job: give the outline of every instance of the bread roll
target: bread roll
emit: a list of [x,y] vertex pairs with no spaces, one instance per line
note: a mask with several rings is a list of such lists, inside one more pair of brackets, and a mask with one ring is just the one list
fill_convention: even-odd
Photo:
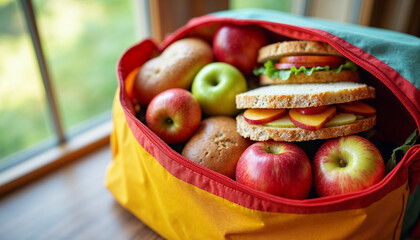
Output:
[[193,161],[210,169],[225,175],[234,179],[236,166],[238,160],[243,152],[252,142],[241,137],[236,131],[236,122],[233,118],[222,116],[215,116],[203,120],[199,128],[193,136],[187,143],[183,149],[182,155]]
[[192,82],[195,76],[201,68],[213,61],[213,55],[211,46],[203,40],[196,38],[185,38],[177,41],[168,46],[162,53],[161,55],[148,61],[140,68],[134,84],[134,92],[135,96],[141,105],[146,105],[159,93],[172,88],[182,88],[186,89],[190,88]]

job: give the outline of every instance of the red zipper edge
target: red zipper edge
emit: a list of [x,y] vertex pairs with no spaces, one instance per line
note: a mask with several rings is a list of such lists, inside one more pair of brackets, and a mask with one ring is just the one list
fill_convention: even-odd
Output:
[[[208,178],[224,185],[233,190],[238,191],[258,199],[275,203],[280,204],[292,205],[296,207],[301,207],[310,208],[317,207],[349,201],[353,199],[368,195],[383,187],[388,181],[385,180],[394,176],[402,167],[401,163],[379,183],[372,187],[357,193],[328,197],[300,200],[293,200],[275,196],[249,188],[223,175],[219,174],[189,160],[177,152],[164,142],[152,132],[129,111],[125,100],[124,85],[123,75],[120,66],[121,59],[131,50],[131,48],[123,54],[118,63],[118,73],[120,85],[120,101],[124,108],[125,113],[150,141],[154,143],[164,155],[166,155],[171,159],[176,161],[179,165],[183,166]],[[168,45],[182,37],[187,33],[193,30],[207,25],[211,25],[219,23],[222,24],[228,22],[233,23],[237,23],[241,25],[255,24],[260,25],[282,25],[287,28],[300,32],[305,32],[323,39],[334,47],[341,49],[343,54],[347,57],[353,54],[344,49],[333,41],[313,31],[309,28],[258,20],[223,18],[211,16],[205,16],[200,19],[196,19],[193,23],[189,23],[165,39],[157,48],[161,50],[165,49]],[[389,88],[382,80],[383,75],[379,76],[373,69],[362,63],[362,67],[369,71]],[[357,58],[352,56],[348,58],[353,61]],[[361,61],[354,61],[359,65]],[[405,156],[400,163],[404,162]],[[406,106],[404,103],[406,99],[401,102]]]

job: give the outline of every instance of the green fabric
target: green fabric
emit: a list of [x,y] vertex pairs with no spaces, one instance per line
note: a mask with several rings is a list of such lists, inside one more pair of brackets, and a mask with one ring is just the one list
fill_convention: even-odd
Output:
[[241,19],[255,19],[276,22],[285,24],[309,27],[323,30],[339,37],[371,54],[385,63],[397,71],[402,76],[420,89],[420,67],[420,39],[414,36],[386,30],[349,24],[340,23],[326,20],[298,16],[271,10],[259,9],[241,9],[239,10],[234,10],[218,12],[214,13],[214,15],[226,17],[231,17]]

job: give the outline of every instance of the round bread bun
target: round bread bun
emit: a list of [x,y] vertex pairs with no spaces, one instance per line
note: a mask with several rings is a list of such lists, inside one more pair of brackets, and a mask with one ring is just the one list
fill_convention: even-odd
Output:
[[137,75],[134,85],[134,94],[141,105],[146,105],[159,93],[171,88],[181,88],[188,89],[198,71],[204,66],[212,62],[214,59],[211,46],[203,40],[196,38],[185,38],[174,42],[165,49],[160,56],[151,59],[144,64],[140,69]]
[[343,55],[330,45],[326,43],[322,42],[312,41],[283,41],[285,42],[280,42],[268,45],[260,49],[258,55],[258,62],[263,63],[269,60],[277,60],[281,57],[285,56],[300,55],[326,55],[339,56],[343,57]]
[[203,120],[199,128],[182,150],[182,155],[191,160],[210,169],[232,178],[235,176],[236,165],[241,155],[251,143],[251,141],[240,136],[236,131],[236,122],[234,118],[223,116],[214,116]]
[[300,83],[313,83],[336,82],[360,82],[360,77],[358,71],[352,71],[344,70],[337,73],[332,72],[334,71],[320,71],[314,72],[309,76],[304,73],[295,74],[291,74],[287,80],[283,80],[278,78],[273,78],[273,79],[266,75],[262,74],[259,79],[261,85],[281,84]]

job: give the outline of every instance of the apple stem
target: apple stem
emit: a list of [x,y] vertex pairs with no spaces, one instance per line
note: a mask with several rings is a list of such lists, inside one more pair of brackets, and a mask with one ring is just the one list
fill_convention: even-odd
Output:
[[211,84],[213,86],[217,86],[218,84],[218,80],[216,79],[212,79]]
[[346,167],[347,163],[343,160],[341,159],[339,162],[340,166],[342,167]]
[[166,120],[167,124],[172,124],[173,122],[173,121],[169,116]]

